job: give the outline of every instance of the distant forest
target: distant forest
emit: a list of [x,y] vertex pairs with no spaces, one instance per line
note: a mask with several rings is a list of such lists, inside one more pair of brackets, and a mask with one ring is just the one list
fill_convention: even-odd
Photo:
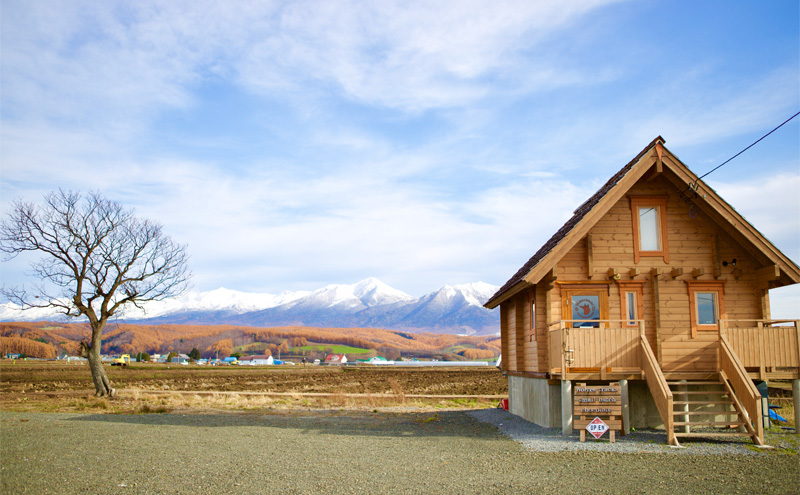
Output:
[[[124,323],[109,324],[104,332],[102,354],[129,354],[133,356],[140,352],[151,354],[187,353],[198,348],[203,358],[228,356],[235,352],[242,354],[275,354],[279,349],[283,356],[317,358],[324,355],[326,346],[342,345],[367,350],[357,356],[361,358],[379,355],[391,359],[403,357],[417,357],[447,360],[486,359],[498,356],[500,352],[500,336],[479,337],[426,333],[413,333],[371,328],[319,328],[294,326],[286,327],[262,328],[228,325],[141,325]],[[30,357],[53,359],[63,354],[78,356],[79,341],[88,340],[90,332],[87,324],[68,324],[48,322],[1,322],[0,327],[0,353],[4,356],[8,353],[22,353]],[[310,345],[323,346],[321,351],[299,349]]]

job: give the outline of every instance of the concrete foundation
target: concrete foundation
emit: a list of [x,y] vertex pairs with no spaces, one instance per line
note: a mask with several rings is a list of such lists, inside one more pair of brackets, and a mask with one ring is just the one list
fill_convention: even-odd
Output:
[[[548,379],[508,376],[510,412],[540,426],[551,428],[562,428],[565,434],[572,433],[572,388],[570,383],[555,382],[548,385]],[[645,381],[628,381],[625,388],[627,392],[627,408],[623,397],[623,416],[627,421],[626,428],[655,428],[664,426]],[[565,407],[562,414],[562,403],[567,403]]]
[[509,412],[540,426],[551,428],[561,428],[561,391],[559,385],[550,385],[546,379],[508,376],[509,398]]

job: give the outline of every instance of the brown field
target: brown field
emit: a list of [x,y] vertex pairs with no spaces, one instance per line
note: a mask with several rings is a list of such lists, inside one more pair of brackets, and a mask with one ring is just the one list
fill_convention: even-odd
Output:
[[238,366],[208,367],[136,363],[124,368],[106,366],[107,372],[118,394],[112,399],[95,399],[87,365],[26,361],[3,361],[0,365],[0,408],[9,411],[107,412],[111,413],[162,412],[181,410],[243,410],[259,408],[337,408],[360,409],[411,408],[438,409],[493,407],[507,394],[507,382],[495,367],[480,368],[405,368],[296,366],[276,367],[242,367]]

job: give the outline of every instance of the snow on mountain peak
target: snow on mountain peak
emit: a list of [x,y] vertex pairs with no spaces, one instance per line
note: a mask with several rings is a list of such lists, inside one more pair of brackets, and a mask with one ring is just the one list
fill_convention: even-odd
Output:
[[381,304],[388,304],[396,302],[413,300],[413,297],[399,290],[393,288],[373,277],[371,277],[354,284],[354,295],[359,299],[367,306],[373,306]]
[[348,306],[352,307],[361,306],[365,308],[380,305],[413,300],[411,296],[389,286],[375,278],[369,278],[353,284],[332,284],[313,292],[309,297],[316,303],[324,304],[328,307],[339,306]]
[[[175,321],[180,321],[180,314],[193,313],[192,318],[220,323],[243,322],[247,324],[269,325],[302,322],[314,325],[325,325],[334,322],[338,325],[345,321],[350,326],[398,325],[403,328],[438,327],[456,324],[461,331],[472,325],[482,328],[492,324],[493,318],[482,305],[499,288],[482,282],[442,287],[438,290],[417,298],[389,286],[375,278],[368,278],[354,284],[333,284],[314,291],[284,292],[278,295],[240,292],[222,287],[206,292],[189,292],[180,297],[148,303],[144,312],[132,307],[118,317],[129,321],[154,318],[167,321],[174,316]],[[47,319],[43,313],[23,311],[9,303],[0,305],[0,320],[10,321]]]
[[486,303],[491,296],[495,294],[499,287],[480,281],[475,283],[463,284],[454,286],[454,289],[462,293],[470,303],[481,306]]

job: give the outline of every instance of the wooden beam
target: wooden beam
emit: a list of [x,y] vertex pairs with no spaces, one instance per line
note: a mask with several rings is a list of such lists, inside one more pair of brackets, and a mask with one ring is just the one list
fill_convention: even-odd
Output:
[[733,275],[735,279],[736,280],[738,281],[741,276],[742,276],[743,272],[741,269],[737,268],[733,270]]
[[652,268],[651,273],[653,284],[653,294],[655,314],[656,347],[656,356],[659,366],[662,366],[662,353],[661,330],[661,316],[660,293],[660,289],[659,276],[661,272],[661,268]]
[[590,232],[586,237],[587,261],[587,277],[590,281],[592,279],[594,270],[593,255],[593,248],[592,235]]
[[609,268],[607,272],[608,279],[611,280],[619,280],[621,277],[619,273],[616,268]]
[[640,272],[639,268],[631,268],[628,273],[630,278],[633,279],[639,275],[641,273]]
[[664,150],[662,142],[657,142],[655,146],[656,153],[657,157],[656,164],[656,173],[660,175],[663,171],[663,152]]
[[558,278],[558,269],[555,265],[548,273],[545,278],[546,282],[546,286],[548,290],[553,289]]
[[684,271],[683,268],[673,268],[670,275],[674,279],[672,280],[679,278],[677,277],[682,276]]
[[653,164],[648,170],[646,174],[643,176],[643,180],[650,181],[662,174],[664,169],[663,158],[663,154],[664,150],[663,146],[660,142],[655,145],[656,156],[652,157]]
[[692,276],[694,279],[698,279],[699,277],[704,275],[705,271],[705,269],[701,267],[702,268],[696,268],[692,270]]
[[764,320],[771,320],[770,311],[769,297],[769,293],[768,289],[756,289],[759,297],[761,310],[761,318]]
[[780,278],[780,269],[778,265],[771,265],[755,270],[755,276],[756,284],[761,285],[765,285],[769,282]]

